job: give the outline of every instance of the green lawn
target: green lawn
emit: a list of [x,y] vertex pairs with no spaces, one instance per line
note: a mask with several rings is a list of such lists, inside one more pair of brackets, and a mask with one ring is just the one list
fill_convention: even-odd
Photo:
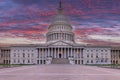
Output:
[[12,67],[17,66],[28,66],[33,64],[0,64],[0,66],[5,67],[3,66],[7,67],[5,66],[9,67],[14,66]]
[[120,64],[87,64],[85,65],[94,66],[120,66]]

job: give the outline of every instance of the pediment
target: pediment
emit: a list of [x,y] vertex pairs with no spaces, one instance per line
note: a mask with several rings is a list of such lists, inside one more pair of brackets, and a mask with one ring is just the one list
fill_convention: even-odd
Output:
[[73,46],[71,44],[66,42],[60,41],[52,43],[48,46]]

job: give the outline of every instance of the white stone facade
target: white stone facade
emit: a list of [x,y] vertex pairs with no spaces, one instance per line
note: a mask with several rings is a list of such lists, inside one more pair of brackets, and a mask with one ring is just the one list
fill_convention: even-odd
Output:
[[95,47],[97,48],[85,48],[83,52],[84,54],[84,64],[111,64],[111,49],[109,48],[101,48],[97,47],[99,48]]
[[33,47],[11,47],[11,64],[36,64],[37,52],[37,50]]
[[51,25],[49,26],[47,35],[46,36],[46,42],[45,44],[29,45],[15,45],[10,47],[10,64],[51,64],[56,62],[52,60],[57,60],[59,63],[58,59],[59,60],[64,63],[62,60],[66,60],[65,63],[74,64],[111,64],[111,55],[110,51],[111,51],[109,47],[96,46],[92,47],[94,46],[89,47],[85,45],[81,45],[76,43],[74,39],[75,35],[74,34],[73,29],[67,18],[63,15],[62,11],[63,9],[61,5],[58,10],[58,13],[54,19]]
[[18,47],[14,46],[16,47],[11,47],[11,55],[10,53],[11,57],[11,64],[52,64],[52,59],[60,59],[58,58],[64,59],[64,58],[68,59],[70,64],[111,64],[111,49],[106,47],[88,47],[90,48],[86,47],[66,47],[68,46],[61,47],[56,46],[52,47],[54,46],[44,47]]

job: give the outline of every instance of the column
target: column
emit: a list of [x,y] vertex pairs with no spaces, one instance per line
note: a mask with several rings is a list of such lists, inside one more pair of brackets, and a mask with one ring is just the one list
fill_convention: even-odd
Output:
[[45,53],[44,51],[45,59],[47,55],[46,54],[46,47],[45,49]]
[[54,35],[54,40],[56,40],[56,33],[52,34]]
[[65,48],[63,46],[63,58],[65,58]]
[[77,50],[77,65],[78,63],[78,57],[79,53],[78,52],[78,47]]
[[65,48],[64,48],[64,58],[66,58],[65,54],[66,55],[65,51],[67,49]]
[[55,51],[54,55],[55,53],[54,58],[56,58],[56,49],[55,47]]
[[64,47],[62,48],[63,52],[63,58],[65,58],[64,53],[65,55],[64,51]]
[[48,53],[48,47],[47,50],[47,58],[49,56]]
[[41,56],[41,48],[39,48],[39,59]]
[[57,48],[55,48],[55,58],[57,58]]
[[66,32],[65,34],[65,41],[66,39]]
[[74,53],[74,48],[72,48],[72,58],[74,55],[73,56]]
[[51,33],[49,36],[49,42],[51,39]]
[[68,33],[68,40],[70,40],[70,37]]
[[46,57],[48,57],[48,48],[46,48]]
[[51,57],[53,57],[53,48],[51,48]]
[[66,56],[68,59],[68,48],[66,48]]
[[57,36],[55,32],[55,41],[57,38]]
[[79,58],[79,54],[80,56],[79,51],[79,47],[78,49],[78,53],[77,51],[78,55],[78,59]]
[[67,39],[68,38],[69,41],[69,35],[68,33],[67,37],[68,35]]
[[42,62],[41,65],[43,62],[43,47],[41,50],[41,58]]
[[67,48],[65,48],[65,52],[66,58],[68,58],[67,53]]
[[74,47],[74,58],[76,58],[76,50],[75,52],[76,49]]
[[52,48],[50,48],[50,56],[51,58],[51,54]]
[[58,56],[59,52],[59,47],[57,53],[57,58],[59,58],[59,54]]
[[69,40],[69,35],[67,33],[67,40]]
[[59,49],[58,47],[58,59],[59,57],[60,47]]
[[59,33],[59,39],[61,39],[61,33]]
[[43,58],[43,47],[41,50],[41,58]]
[[59,48],[57,48],[57,55],[56,53],[57,57],[58,59],[58,54]]
[[66,40],[68,40],[68,34],[66,34]]
[[68,58],[69,56],[69,47],[68,49]]
[[[39,60],[40,56],[40,47],[38,50],[38,59],[36,60]],[[38,62],[38,64],[39,64],[39,63]]]
[[78,50],[80,51],[79,53],[80,55],[79,56],[81,59],[81,48]]
[[56,40],[58,39],[57,36],[58,38],[58,33],[56,33]]
[[63,48],[61,48],[61,58],[64,58],[64,55]]
[[48,48],[48,55],[50,58],[50,48]]
[[55,32],[55,41],[57,38],[57,36]]
[[58,33],[56,33],[56,39],[58,39]]
[[64,37],[63,37],[65,41],[65,32],[64,34]]
[[53,36],[51,33],[51,41],[53,37]]
[[72,47],[71,49],[71,58],[72,56]]
[[52,40],[54,40],[54,33],[52,33]]
[[55,33],[53,33],[53,40],[55,40]]
[[39,48],[36,50],[38,50],[37,53],[38,51],[37,56],[37,64],[40,64],[38,63],[39,57]]
[[53,58],[55,54],[54,51],[55,51],[53,46],[53,54],[52,58]]
[[[6,60],[6,56],[5,51],[4,49],[4,60]],[[6,61],[4,61],[4,64],[6,64]]]

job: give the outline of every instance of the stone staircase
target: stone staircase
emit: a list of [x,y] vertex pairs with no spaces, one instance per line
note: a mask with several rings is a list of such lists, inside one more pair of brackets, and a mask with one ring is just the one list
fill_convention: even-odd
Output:
[[66,58],[53,58],[52,60],[52,64],[69,64],[69,60]]

